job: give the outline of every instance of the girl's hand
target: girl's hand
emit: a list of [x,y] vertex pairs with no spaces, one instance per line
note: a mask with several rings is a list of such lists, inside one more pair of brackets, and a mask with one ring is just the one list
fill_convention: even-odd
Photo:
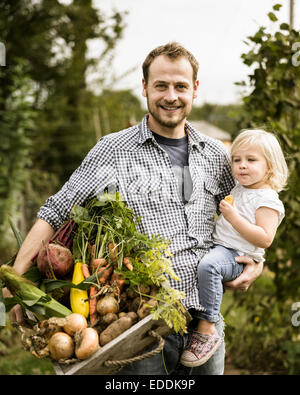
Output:
[[234,219],[236,219],[239,214],[237,212],[233,206],[225,201],[226,200],[221,200],[219,207],[220,211],[226,220],[231,223]]

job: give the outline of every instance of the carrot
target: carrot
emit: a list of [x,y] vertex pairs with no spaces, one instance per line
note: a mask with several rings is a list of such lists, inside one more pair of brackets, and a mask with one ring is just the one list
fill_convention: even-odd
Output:
[[110,282],[112,286],[115,282],[116,283],[118,290],[114,290],[116,291],[115,294],[121,294],[122,291],[124,287],[125,283],[125,279],[123,279],[121,275],[117,273],[113,273],[110,281]]
[[96,247],[94,243],[91,247],[91,258],[90,267],[91,267],[95,257],[95,247]]
[[90,322],[92,326],[96,323],[98,319],[97,308],[97,299],[96,294],[97,296],[97,291],[96,287],[92,286],[90,288],[90,292],[89,296],[90,296],[89,300],[90,312]]
[[89,269],[87,264],[83,263],[81,267],[83,275],[85,278],[85,279],[89,277],[90,276]]
[[91,266],[93,271],[97,270],[97,273],[101,267],[107,264],[107,262],[105,258],[98,258],[94,259],[91,263]]
[[[97,303],[97,298],[94,296],[97,294],[97,290],[96,287],[92,286],[89,289],[89,316],[91,325],[94,325],[97,321],[97,307],[96,309]],[[82,264],[82,272],[85,278],[91,277],[90,276],[90,274],[89,269],[87,264]]]
[[133,271],[133,267],[131,263],[129,258],[128,257],[124,257],[123,262],[123,263],[127,268],[128,270]]
[[109,264],[106,264],[108,265],[104,266],[102,271],[100,269],[99,272],[102,272],[101,276],[99,279],[99,280],[101,284],[105,284],[109,279],[109,278],[113,271],[113,267]]
[[113,244],[112,242],[109,242],[108,247],[109,251],[109,255],[113,263],[116,263],[118,252],[118,246]]

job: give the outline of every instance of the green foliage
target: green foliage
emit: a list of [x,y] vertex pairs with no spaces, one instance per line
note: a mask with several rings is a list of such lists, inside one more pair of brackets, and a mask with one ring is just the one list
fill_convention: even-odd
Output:
[[238,131],[238,127],[240,120],[241,115],[242,105],[237,104],[223,105],[218,105],[206,103],[199,107],[193,107],[192,111],[189,116],[189,120],[205,120],[210,123],[228,132],[234,136]]
[[[255,358],[256,363],[264,368],[266,360],[272,364],[272,368],[291,372],[300,371],[300,360],[298,351],[292,354],[291,350],[299,348],[299,340],[294,335],[290,319],[291,315],[290,310],[291,301],[299,301],[300,293],[300,275],[299,264],[300,260],[299,231],[300,224],[299,220],[300,200],[298,190],[300,170],[300,156],[299,152],[300,134],[300,67],[295,64],[295,51],[293,44],[300,42],[300,32],[289,28],[282,23],[274,34],[268,33],[266,27],[260,27],[256,34],[248,38],[248,43],[251,47],[248,53],[242,55],[243,63],[252,68],[248,83],[243,81],[240,85],[249,87],[252,92],[244,97],[243,115],[240,124],[240,128],[253,127],[262,127],[275,133],[280,141],[288,163],[290,175],[288,189],[279,195],[285,206],[286,216],[279,228],[274,242],[267,252],[266,259],[267,264],[273,276],[273,288],[263,296],[255,292],[248,292],[246,296],[236,295],[237,303],[242,303],[250,313],[258,317],[256,321],[251,322],[251,318],[244,331],[245,337],[237,335],[238,340],[234,340],[233,349],[243,338],[243,356],[240,361],[248,363]],[[277,23],[277,16],[270,12],[269,17],[272,22]],[[275,13],[280,5],[275,5],[272,9]],[[283,339],[288,339],[284,344]]]
[[143,117],[145,113],[142,109],[141,104],[138,98],[132,94],[131,90],[116,91],[108,90],[104,90],[100,96],[96,100],[96,107],[99,113],[99,117],[101,125],[102,135],[107,134],[111,132],[115,132],[133,125]]
[[[96,246],[95,250],[102,251],[101,256],[109,263],[117,266],[115,272],[122,275],[132,289],[139,293],[138,286],[147,284],[157,286],[160,292],[155,296],[150,296],[161,302],[151,310],[155,318],[163,318],[168,325],[175,330],[186,332],[186,321],[185,310],[180,301],[185,298],[184,293],[170,287],[169,278],[180,281],[172,267],[171,259],[172,255],[169,249],[170,241],[159,235],[148,236],[139,232],[137,227],[139,220],[134,214],[133,210],[124,203],[119,193],[106,193],[97,197],[88,202],[85,207],[76,206],[72,209],[71,217],[78,226],[74,235],[73,248],[73,254],[85,262],[89,243]],[[115,261],[111,258],[110,250],[105,247],[110,241],[117,250]],[[82,281],[88,284],[97,283],[97,273]],[[123,257],[129,257],[133,270],[128,270],[123,263]],[[99,250],[97,246],[98,241],[101,245]]]
[[[28,68],[26,62],[21,59],[16,59],[16,63],[11,70],[11,85],[6,89],[7,96],[0,96],[0,128],[1,132],[0,163],[0,233],[3,234],[5,229],[8,225],[8,215],[19,210],[20,210],[20,199],[29,176],[28,168],[31,166],[30,154],[32,147],[32,141],[35,134],[35,124],[36,112],[32,107],[31,103],[33,99],[34,90],[32,86],[32,82],[28,76]],[[0,67],[0,86],[6,78],[5,71]],[[5,234],[1,239],[0,246],[4,246],[8,239]]]
[[[0,25],[0,37],[6,48],[7,57],[6,66],[0,68],[0,134],[1,138],[0,181],[0,245],[2,252],[1,259],[5,263],[13,253],[12,234],[9,230],[7,219],[10,215],[24,236],[31,227],[41,204],[61,186],[80,163],[83,157],[99,138],[94,121],[94,114],[101,106],[98,96],[91,92],[86,82],[87,72],[97,71],[100,76],[96,86],[100,91],[105,81],[110,78],[110,66],[116,44],[122,38],[125,14],[115,11],[110,15],[106,15],[101,11],[94,8],[91,1],[74,0],[68,6],[57,1],[42,0],[38,2],[31,0],[5,0],[1,2]],[[99,51],[92,57],[88,55],[88,42],[95,39],[99,41]],[[120,116],[120,121],[126,128],[124,117]],[[134,100],[128,93],[130,104]],[[111,118],[118,119],[115,112]]]

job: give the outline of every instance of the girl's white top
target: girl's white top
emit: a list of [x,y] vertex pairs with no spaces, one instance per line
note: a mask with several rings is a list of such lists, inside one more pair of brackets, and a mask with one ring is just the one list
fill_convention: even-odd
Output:
[[[260,207],[268,207],[278,211],[278,227],[284,217],[285,212],[283,204],[280,200],[277,192],[271,189],[249,189],[237,184],[230,193],[234,196],[234,206],[241,216],[248,220],[251,224],[256,224],[256,220],[255,216],[256,210]],[[215,229],[213,233],[213,240],[215,244],[219,244],[229,248],[235,249],[240,255],[248,255],[256,261],[264,262],[264,249],[257,247],[245,240],[221,214],[217,219]]]

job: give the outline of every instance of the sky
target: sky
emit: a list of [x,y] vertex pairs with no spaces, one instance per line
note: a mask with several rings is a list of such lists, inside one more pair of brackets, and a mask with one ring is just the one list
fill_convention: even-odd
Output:
[[[177,41],[193,53],[200,65],[198,75],[199,81],[198,98],[194,101],[195,106],[203,103],[226,104],[239,102],[241,95],[240,88],[233,83],[247,79],[250,69],[242,63],[241,54],[249,51],[250,47],[244,43],[248,36],[254,35],[260,26],[266,26],[271,32],[272,24],[267,15],[275,4],[280,3],[284,6],[276,14],[281,22],[289,22],[289,0],[121,0],[94,0],[93,5],[109,15],[115,7],[119,12],[127,10],[128,14],[125,19],[127,25],[122,40],[118,43],[112,68],[118,76],[131,69],[136,69],[116,84],[113,89],[131,89],[145,106],[141,85],[142,77],[141,66],[148,53],[157,46],[172,41]],[[294,0],[294,29],[300,29],[300,0]],[[90,54],[96,53],[98,44],[94,42],[90,47]]]

